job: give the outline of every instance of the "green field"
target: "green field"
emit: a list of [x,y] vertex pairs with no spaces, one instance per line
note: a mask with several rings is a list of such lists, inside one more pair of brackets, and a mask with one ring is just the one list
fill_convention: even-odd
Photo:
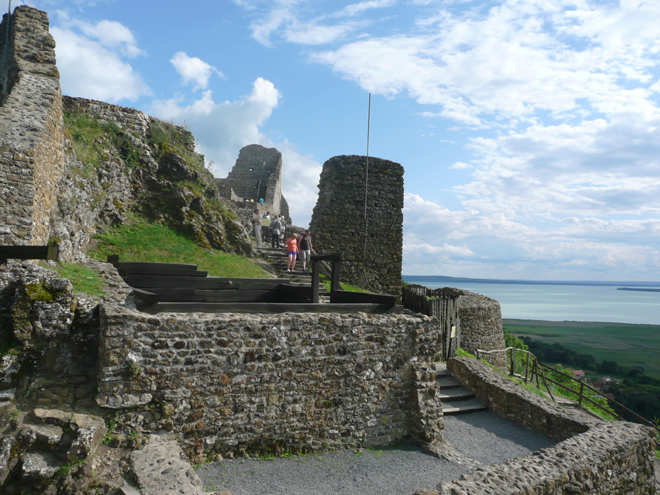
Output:
[[550,344],[557,343],[577,352],[590,354],[599,362],[604,360],[615,361],[620,366],[628,367],[639,366],[643,367],[647,375],[660,379],[660,325],[653,325],[589,322],[565,322],[526,320],[516,320],[504,319],[503,323],[506,331],[517,336],[526,336],[537,339]]

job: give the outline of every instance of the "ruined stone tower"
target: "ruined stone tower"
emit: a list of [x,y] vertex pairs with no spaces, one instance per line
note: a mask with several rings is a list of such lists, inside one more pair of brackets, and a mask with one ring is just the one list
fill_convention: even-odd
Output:
[[[368,179],[365,183],[366,167],[366,156],[344,156],[332,157],[324,163],[319,185],[319,194],[310,225],[315,249],[319,252],[339,252],[343,256],[341,280],[375,291],[399,295],[401,286],[402,248],[403,168],[400,164],[377,158],[369,157],[368,168]],[[365,184],[367,192],[366,219],[365,224]]]
[[61,91],[58,71],[55,64],[55,43],[48,31],[49,23],[47,13],[25,6],[15,8],[13,15],[4,14],[0,30],[0,219],[0,245],[45,244],[48,240],[50,214],[56,203],[56,191],[65,167],[64,138]]
[[227,178],[223,179],[216,179],[221,195],[230,200],[238,202],[251,200],[257,202],[263,198],[263,206],[265,210],[275,214],[289,216],[288,207],[282,193],[282,155],[276,148],[266,148],[260,145],[253,144],[244,147],[240,150],[238,158]]

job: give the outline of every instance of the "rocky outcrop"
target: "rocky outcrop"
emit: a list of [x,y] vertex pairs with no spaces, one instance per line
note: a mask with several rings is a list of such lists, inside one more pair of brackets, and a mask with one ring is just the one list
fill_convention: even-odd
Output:
[[[136,214],[154,222],[160,222],[193,239],[202,246],[247,254],[252,252],[248,236],[228,202],[222,201],[211,173],[205,169],[203,157],[195,152],[194,138],[187,130],[152,118],[136,110],[90,100],[61,97],[59,75],[55,62],[54,41],[50,34],[47,13],[22,5],[10,16],[5,14],[0,30],[0,167],[0,245],[45,244],[52,238],[59,240],[61,259],[67,261],[84,259],[94,235],[124,222]],[[10,29],[8,44],[5,36],[7,25]]]
[[[315,249],[321,253],[338,252],[342,254],[342,269],[341,280],[373,291],[394,294],[399,294],[401,290],[403,199],[403,167],[399,164],[378,158],[368,157],[368,181],[365,181],[366,169],[366,156],[335,156],[324,163],[319,185],[319,194],[310,225]],[[365,191],[367,198],[365,223]]]
[[65,126],[71,138],[71,161],[59,190],[57,208],[53,214],[51,223],[52,235],[60,240],[60,248],[64,258],[74,259],[87,249],[95,233],[124,222],[133,215],[137,214],[149,220],[167,225],[193,239],[202,246],[247,254],[251,253],[251,247],[245,230],[228,204],[221,200],[210,172],[205,169],[203,157],[194,151],[194,138],[189,131],[153,118],[137,110],[86,99],[64,97]]

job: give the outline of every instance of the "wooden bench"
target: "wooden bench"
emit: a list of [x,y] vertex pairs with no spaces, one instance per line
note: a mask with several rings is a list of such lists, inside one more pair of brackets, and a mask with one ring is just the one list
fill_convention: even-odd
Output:
[[52,260],[57,261],[59,257],[59,248],[57,242],[52,242],[44,246],[23,245],[15,246],[0,246],[0,264],[5,264],[8,259],[13,259],[26,260],[35,259]]

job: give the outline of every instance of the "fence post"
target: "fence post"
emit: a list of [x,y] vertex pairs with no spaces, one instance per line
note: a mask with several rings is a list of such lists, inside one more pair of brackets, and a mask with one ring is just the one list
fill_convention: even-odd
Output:
[[510,349],[510,376],[513,376],[514,374],[514,349],[512,346]]
[[580,382],[580,386],[579,397],[578,405],[581,406],[582,404],[583,395],[584,391],[584,384],[581,380]]
[[527,385],[528,380],[528,376],[529,358],[529,353],[526,353],[526,357],[525,372],[525,382]]

